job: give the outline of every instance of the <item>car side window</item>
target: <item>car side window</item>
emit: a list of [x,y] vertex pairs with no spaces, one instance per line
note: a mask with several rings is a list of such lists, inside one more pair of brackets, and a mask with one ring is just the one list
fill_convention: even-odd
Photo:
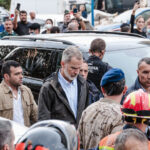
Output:
[[21,65],[23,69],[24,75],[27,76],[36,78],[43,79],[47,77],[52,73],[56,71],[56,70],[60,68],[60,63],[62,52],[57,50],[51,49],[53,50],[47,49],[47,50],[35,48],[30,49],[26,48],[20,48],[12,53],[7,59],[12,59],[18,61]]
[[141,14],[143,17],[145,21],[149,18],[150,14],[150,11],[146,11]]
[[16,48],[15,46],[0,46],[0,59],[4,58],[9,52]]

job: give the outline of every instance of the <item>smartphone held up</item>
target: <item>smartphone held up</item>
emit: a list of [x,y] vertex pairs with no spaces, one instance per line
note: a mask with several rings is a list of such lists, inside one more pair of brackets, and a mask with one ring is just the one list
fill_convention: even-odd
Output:
[[16,9],[19,11],[20,11],[20,3],[17,3]]

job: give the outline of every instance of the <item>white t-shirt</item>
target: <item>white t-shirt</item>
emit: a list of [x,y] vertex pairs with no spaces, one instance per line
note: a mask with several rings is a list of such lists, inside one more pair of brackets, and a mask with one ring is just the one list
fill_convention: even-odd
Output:
[[24,125],[23,109],[22,107],[21,92],[19,88],[18,90],[18,96],[16,97],[13,93],[13,121],[14,121],[22,125]]

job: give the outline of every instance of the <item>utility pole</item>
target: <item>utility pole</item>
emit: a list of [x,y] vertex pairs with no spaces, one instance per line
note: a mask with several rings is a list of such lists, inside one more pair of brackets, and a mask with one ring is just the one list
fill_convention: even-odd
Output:
[[91,19],[92,25],[94,28],[94,0],[91,0]]

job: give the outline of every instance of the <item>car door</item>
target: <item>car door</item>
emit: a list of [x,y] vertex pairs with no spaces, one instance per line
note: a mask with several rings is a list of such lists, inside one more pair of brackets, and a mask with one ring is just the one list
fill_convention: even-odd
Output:
[[39,92],[44,80],[54,72],[60,68],[60,63],[62,54],[62,50],[57,49],[53,49],[31,48],[27,48],[19,47],[14,50],[6,57],[5,56],[4,60],[11,60],[9,59],[19,62],[23,69],[24,77],[23,81],[24,85],[26,85],[32,90],[34,97],[37,103]]

